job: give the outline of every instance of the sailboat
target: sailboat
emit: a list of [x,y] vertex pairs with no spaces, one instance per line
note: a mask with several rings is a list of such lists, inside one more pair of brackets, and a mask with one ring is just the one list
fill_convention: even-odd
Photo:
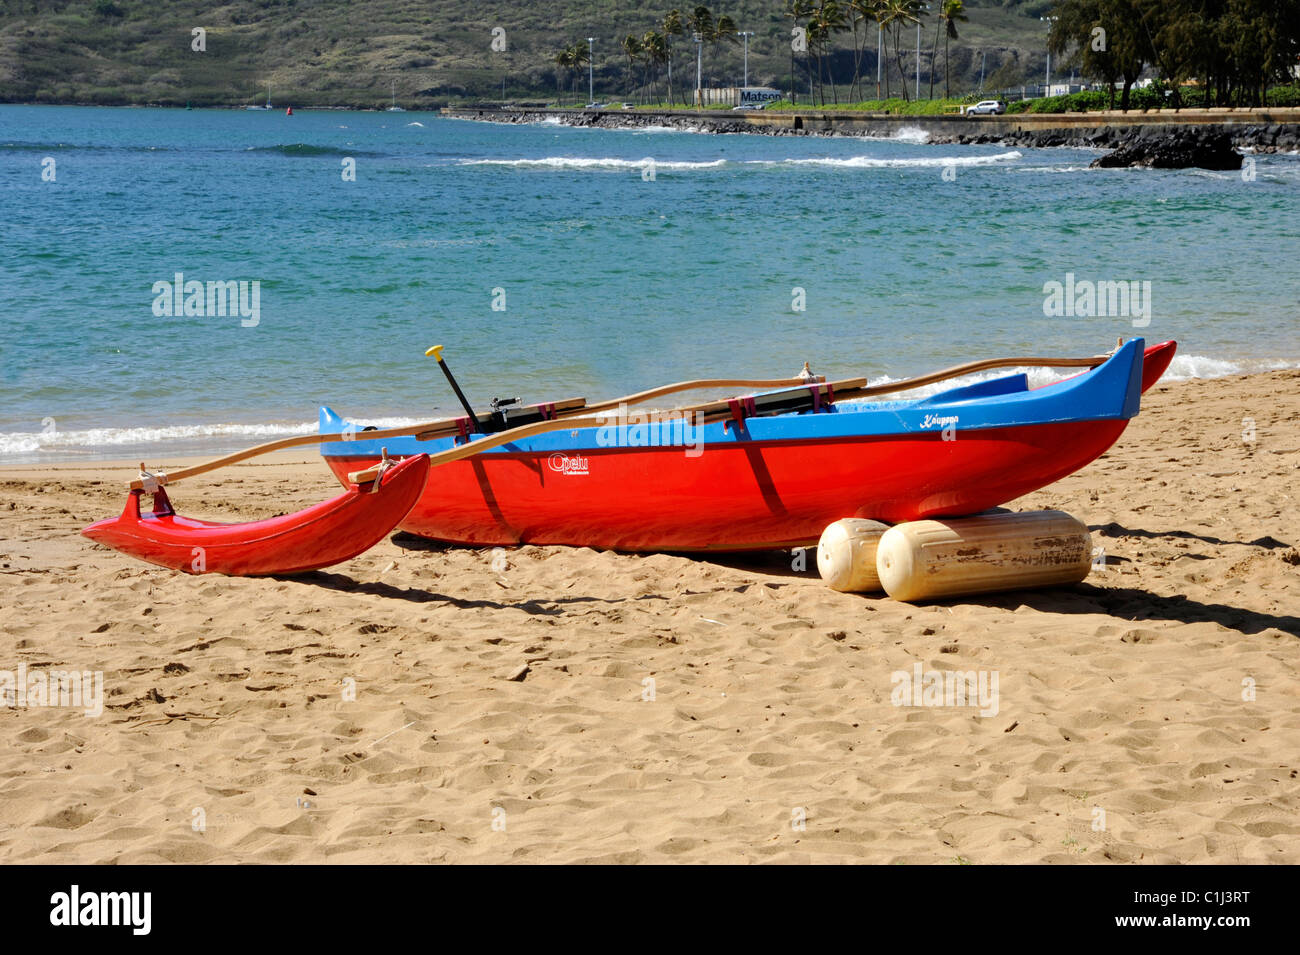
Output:
[[392,105],[385,111],[390,112],[405,112],[404,108],[397,106],[395,96],[395,79],[392,83]]
[[260,111],[274,109],[271,100],[271,86],[268,80],[268,90],[267,101],[264,106],[251,105],[244,108],[247,110],[255,110]]

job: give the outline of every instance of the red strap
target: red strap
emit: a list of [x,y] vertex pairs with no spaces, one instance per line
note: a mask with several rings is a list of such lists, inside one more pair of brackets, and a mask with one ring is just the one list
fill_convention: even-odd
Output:
[[754,413],[754,401],[752,397],[745,396],[738,398],[728,399],[728,406],[733,419],[739,424],[743,426],[745,418]]
[[[739,431],[745,429],[745,417],[752,416],[756,413],[755,399],[751,396],[743,396],[737,399],[728,399],[729,409]],[[724,426],[724,432],[728,427]]]
[[459,433],[455,443],[459,443],[462,438],[468,441],[470,433],[474,432],[476,429],[473,419],[466,417],[454,419]]
[[834,402],[833,386],[829,382],[824,384],[818,383],[809,386],[813,399],[813,412],[817,413],[822,410],[823,396],[820,390],[825,386],[826,394],[824,397],[825,403],[828,409]]
[[538,405],[538,408],[542,415],[543,420],[554,420],[556,417],[556,407],[554,403],[547,403]]

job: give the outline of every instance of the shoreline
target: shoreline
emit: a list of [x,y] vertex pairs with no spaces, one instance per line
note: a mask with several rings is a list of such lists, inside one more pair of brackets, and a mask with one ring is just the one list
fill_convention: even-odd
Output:
[[627,129],[659,126],[718,134],[751,133],[757,135],[897,138],[900,131],[918,129],[926,134],[925,144],[998,144],[1041,148],[1064,147],[1105,149],[1164,132],[1187,128],[1229,135],[1234,146],[1251,148],[1257,153],[1300,151],[1300,108],[1218,108],[1208,109],[1104,111],[1061,114],[1014,114],[997,116],[901,115],[828,110],[734,111],[702,110],[500,109],[445,107],[439,111],[445,117],[473,121],[512,124],[531,124],[557,121],[564,126]]
[[[268,441],[315,433],[315,428],[307,431],[289,431],[261,434],[245,438],[223,436],[206,444],[199,438],[182,438],[158,441],[151,445],[133,445],[119,449],[87,450],[54,449],[21,452],[28,460],[6,460],[0,454],[0,475],[17,474],[26,478],[38,473],[73,472],[111,468],[134,474],[142,457],[148,458],[149,468],[167,470],[189,466]],[[1196,382],[1250,379],[1300,368],[1300,359],[1279,359],[1268,362],[1274,366],[1220,374],[1179,376],[1171,369],[1160,382],[1167,387],[1177,387]],[[284,456],[302,455],[304,460],[320,460],[317,454],[296,448],[271,453],[266,460],[289,461]],[[429,414],[409,420],[412,424],[440,417],[455,417],[456,408],[431,409]],[[957,379],[944,385],[954,387],[997,376],[1001,371]],[[900,393],[900,400],[921,397],[939,388],[933,385],[930,390],[921,390],[916,393]],[[242,422],[246,427],[263,427],[263,422]],[[376,420],[395,422],[393,417],[380,415]],[[1200,356],[1176,356],[1175,363],[1181,358],[1194,359]],[[356,420],[368,422],[372,419],[361,415]],[[1239,361],[1267,361],[1263,359],[1239,359]],[[1058,368],[1056,377],[1067,376]],[[39,431],[30,435],[39,438]],[[1028,369],[1031,373],[1042,369]]]

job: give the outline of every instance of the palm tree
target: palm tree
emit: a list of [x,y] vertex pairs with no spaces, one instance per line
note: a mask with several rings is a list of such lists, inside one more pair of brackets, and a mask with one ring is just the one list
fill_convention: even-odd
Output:
[[[875,20],[876,0],[846,0],[845,9],[853,31],[854,58],[853,88],[857,90],[857,97],[863,98],[860,80],[861,65],[869,37],[869,29],[864,28]],[[864,26],[863,36],[860,43],[858,37],[858,29],[860,24]]]
[[883,74],[884,82],[883,98],[887,100],[890,96],[890,76],[888,68],[882,69],[882,60],[887,59],[887,33],[884,28],[884,20],[887,15],[888,4],[886,0],[867,0],[878,28],[877,70],[878,77],[876,94],[878,99],[882,98],[882,92],[880,78]]
[[[811,17],[814,9],[811,0],[787,0],[787,5],[784,11],[784,16],[792,21],[797,30],[800,20]],[[791,49],[791,100],[797,102],[794,81],[794,46],[792,42]],[[809,48],[805,45],[805,63],[808,76],[811,97],[811,64]],[[808,33],[805,28],[805,39]]]
[[[808,30],[809,47],[816,50],[818,83],[822,90],[822,103],[824,106],[824,83],[822,73],[822,62],[830,47],[834,34],[847,29],[847,21],[836,0],[820,0],[810,19]],[[832,64],[831,73],[831,81],[833,102],[838,104]]]
[[628,34],[620,43],[621,48],[627,57],[629,66],[628,74],[629,80],[628,96],[631,97],[635,88],[635,63],[642,53],[641,41],[635,36]]
[[715,55],[718,48],[722,43],[738,43],[735,21],[730,16],[722,15],[715,18],[707,6],[696,6],[686,19],[685,26],[699,36],[701,43],[707,44]]
[[[694,8],[692,12],[686,18],[686,27],[699,38],[701,44],[709,41],[714,29],[714,21],[711,11],[705,6],[700,5]],[[697,107],[702,107],[703,102],[697,102]],[[703,95],[697,92],[698,97]],[[701,86],[703,81],[699,79]]]
[[956,22],[966,22],[969,18],[965,15],[963,0],[944,0],[941,8],[940,17],[946,26],[945,39],[945,98],[950,98],[948,60],[949,56],[949,39],[959,39]]
[[685,31],[682,15],[679,10],[673,9],[665,17],[662,25],[667,61],[668,98],[671,105],[673,99],[671,41],[673,37],[684,37]]
[[590,51],[586,43],[576,43],[572,46],[564,48],[552,56],[552,60],[557,66],[569,72],[571,81],[571,92],[576,93],[576,77],[582,66],[587,64],[590,60]]
[[[714,31],[714,14],[705,6],[697,6],[686,19],[686,29],[690,30],[698,39],[698,43],[705,44]],[[703,85],[703,79],[697,78],[697,82]],[[700,103],[695,103],[699,108],[706,104]],[[695,95],[702,96],[701,92],[697,91]],[[697,53],[697,56],[702,56],[702,53]]]
[[[574,68],[573,51],[572,47],[565,47],[553,55],[553,61],[559,69],[563,70],[567,73],[571,73]],[[557,77],[557,86],[558,84],[558,75]]]
[[573,59],[575,71],[575,85],[576,83],[576,77],[580,72],[582,66],[587,65],[591,63],[591,50],[587,43],[579,42],[574,44],[571,50],[571,55]]
[[667,61],[668,53],[667,42],[664,35],[651,29],[643,35],[641,42],[642,52],[650,71],[651,101],[658,102],[657,95],[657,79],[658,67]]
[[716,56],[720,45],[725,44],[730,44],[734,45],[740,42],[735,21],[729,15],[720,15],[715,21],[713,31],[709,38],[712,53]]
[[907,89],[906,74],[903,67],[900,36],[903,26],[919,22],[919,0],[884,0],[879,22],[892,33],[896,65],[899,71],[904,101],[910,101]]

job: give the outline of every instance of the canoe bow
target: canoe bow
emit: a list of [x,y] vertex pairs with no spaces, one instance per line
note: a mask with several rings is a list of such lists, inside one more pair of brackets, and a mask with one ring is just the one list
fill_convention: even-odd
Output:
[[392,466],[376,480],[351,485],[342,494],[301,511],[261,521],[232,524],[189,519],[175,513],[162,487],[154,493],[154,512],[142,515],[139,502],[145,491],[131,490],[121,516],[95,523],[81,530],[84,536],[132,557],[189,574],[215,573],[233,576],[271,576],[303,573],[349,560],[378,543],[404,519],[423,492],[429,469],[429,455],[418,454]]

